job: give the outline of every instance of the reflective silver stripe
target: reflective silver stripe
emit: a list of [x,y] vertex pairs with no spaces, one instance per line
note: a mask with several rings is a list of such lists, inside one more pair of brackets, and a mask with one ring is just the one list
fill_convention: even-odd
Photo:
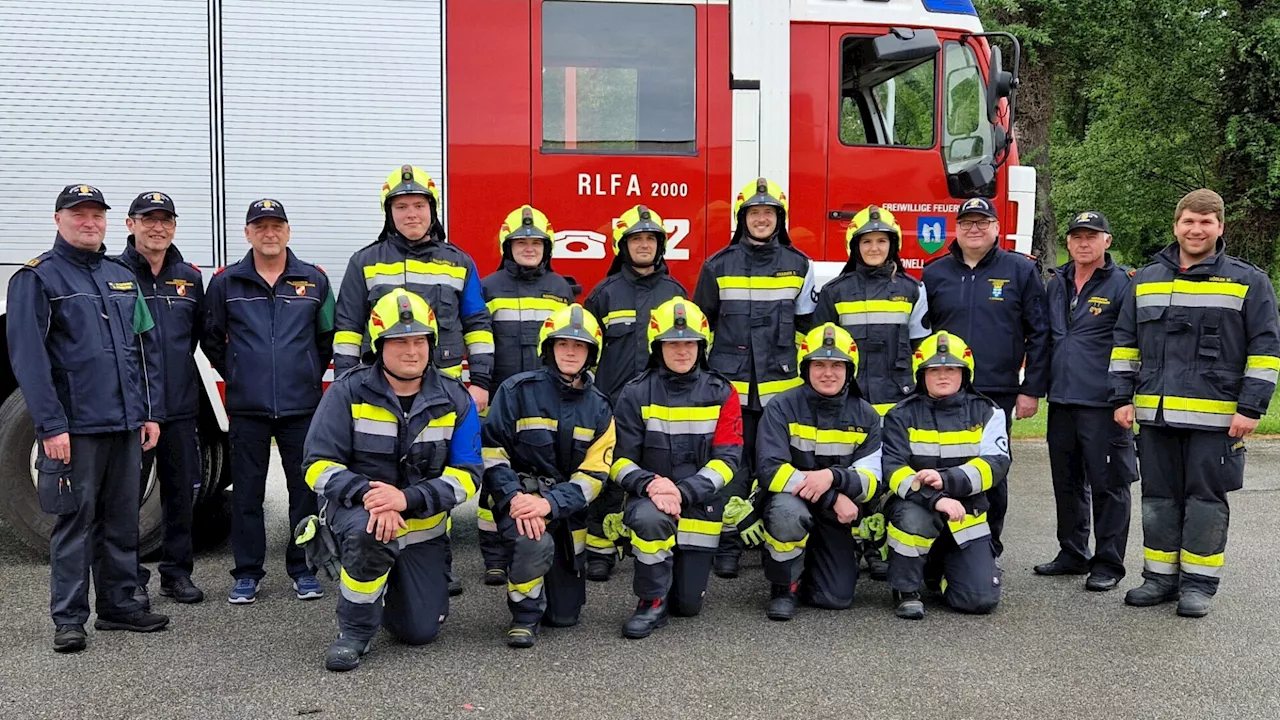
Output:
[[414,284],[421,285],[448,285],[460,292],[463,290],[465,282],[464,278],[457,278],[450,275],[442,274],[411,272],[406,272],[404,276],[404,285]]
[[369,291],[380,285],[387,285],[400,286],[405,283],[403,277],[399,275],[376,274],[366,278],[366,286]]
[[558,427],[558,421],[542,418],[525,418],[517,421],[517,432],[521,432],[533,430],[545,430],[555,432]]
[[1152,421],[1155,419],[1157,412],[1157,408],[1151,408],[1135,407],[1135,419],[1141,421]]
[[803,438],[792,436],[789,441],[791,446],[802,452],[810,452],[824,456],[843,456],[852,454],[857,447],[857,443],[834,443],[828,442],[820,443],[813,439]]
[[1280,372],[1274,369],[1262,368],[1247,368],[1244,373],[1244,377],[1269,382],[1275,384],[1280,380]]
[[714,434],[718,420],[713,419],[704,421],[698,420],[672,421],[651,417],[646,422],[646,430],[661,433],[667,435],[699,435]]
[[1181,569],[1182,573],[1187,573],[1205,577],[1217,578],[1221,577],[1224,566],[1213,566],[1201,565],[1185,562],[1181,562]]
[[775,561],[780,562],[785,562],[799,557],[805,553],[805,547],[798,547],[786,552],[780,552],[771,546],[767,546],[768,555]]
[[721,288],[718,295],[722,301],[734,300],[747,301],[787,301],[794,300],[802,288],[796,287],[790,288],[764,289],[730,288]]
[[472,355],[491,354],[495,352],[495,348],[494,344],[485,342],[476,342],[467,345],[468,352]]
[[495,521],[477,518],[477,526],[479,530],[489,532],[497,532],[498,529]]
[[909,323],[910,313],[892,312],[862,312],[860,313],[844,313],[840,315],[840,322],[842,326],[865,325],[905,325]]
[[[587,545],[584,551],[606,556],[616,556],[617,550],[612,547],[606,548]],[[577,551],[575,547],[575,555]]]
[[1109,368],[1109,372],[1139,372],[1141,365],[1140,361],[1115,359],[1110,361]]
[[614,479],[619,482],[634,473],[641,472],[641,468],[633,462],[627,461],[624,466],[616,473]]
[[373,593],[362,593],[348,587],[344,584],[340,583],[340,591],[342,596],[347,600],[356,604],[372,604],[377,602],[384,595],[386,588],[386,582]]
[[358,357],[360,354],[360,347],[358,344],[346,343],[334,343],[333,348],[334,353],[338,355]]
[[522,593],[516,590],[508,590],[508,597],[514,602],[520,602],[526,599],[536,599],[542,596],[544,584],[543,580],[539,579],[536,585],[526,593]]
[[953,537],[957,545],[962,545],[973,540],[991,535],[990,525],[986,522],[982,522],[953,533]]
[[623,324],[629,325],[634,324],[638,319],[634,316],[620,316],[606,319],[604,323],[605,327],[610,327]]
[[789,493],[793,491],[798,485],[804,481],[805,477],[798,471],[793,471],[785,483],[781,491],[777,491],[775,492]]
[[539,322],[543,321],[552,315],[555,311],[548,309],[504,309],[495,310],[492,314],[492,319],[496,322]]
[[570,484],[577,486],[581,491],[586,501],[589,503],[596,499],[602,486],[602,483],[580,472],[573,474]]
[[501,447],[491,448],[486,446],[482,451],[483,465],[486,470],[493,467],[506,466],[510,467],[509,456],[505,448]]
[[718,473],[706,467],[702,467],[695,475],[710,481],[717,492],[723,488],[726,484],[725,479]]
[[575,427],[573,433],[573,441],[591,442],[595,436],[595,431],[591,428],[585,428]]
[[323,495],[325,489],[330,479],[336,475],[346,470],[344,466],[330,465],[320,472],[316,479],[314,487],[314,492],[318,494]]
[[451,425],[447,426],[429,426],[423,429],[415,439],[414,443],[425,442],[432,442],[451,439],[455,428]]
[[400,547],[402,549],[411,545],[427,541],[444,535],[447,529],[448,521],[442,519],[439,524],[431,528],[409,532],[399,538]]
[[358,433],[394,438],[398,437],[398,423],[366,419],[368,418],[356,418],[353,423],[353,430]]
[[980,471],[974,466],[969,464],[965,464],[958,467],[969,479],[971,486],[970,491],[970,495],[974,495],[983,492],[983,481]]
[[649,553],[639,549],[633,543],[632,548],[632,552],[637,562],[648,565],[654,565],[659,564],[672,557],[673,553],[670,549],[664,548],[655,553]]
[[1171,410],[1167,408],[1164,411],[1164,419],[1168,422],[1173,422],[1204,427],[1227,428],[1231,426],[1233,415],[1179,410]]
[[895,552],[902,556],[911,558],[922,557],[927,554],[928,550],[922,550],[912,545],[908,545],[901,542],[892,536],[887,536],[887,541],[890,548]]
[[946,459],[963,458],[972,458],[980,453],[980,443],[949,444],[945,445],[936,443],[910,442],[910,450],[913,455],[928,457],[937,457]]
[[1169,563],[1157,561],[1148,558],[1144,560],[1144,569],[1153,573],[1165,575],[1179,575],[1179,565],[1176,563]]
[[1217,308],[1230,309],[1240,311],[1243,306],[1244,298],[1228,295],[1216,294],[1184,293],[1173,292],[1170,296],[1170,305],[1182,307],[1211,308]]
[[1136,300],[1135,307],[1139,308],[1148,307],[1167,307],[1170,303],[1171,296],[1167,293],[1151,293],[1136,296]]
[[905,499],[912,489],[912,487],[915,483],[916,474],[913,474],[903,479],[897,486],[896,494],[900,497]]
[[[455,494],[455,503],[458,504],[464,503],[468,497],[468,492],[458,477],[448,472],[444,472],[439,478],[448,484]],[[441,525],[448,524],[445,520]]]
[[713,535],[687,531],[678,531],[676,535],[676,541],[678,546],[685,547],[695,547],[715,549],[719,547],[720,539],[719,534]]

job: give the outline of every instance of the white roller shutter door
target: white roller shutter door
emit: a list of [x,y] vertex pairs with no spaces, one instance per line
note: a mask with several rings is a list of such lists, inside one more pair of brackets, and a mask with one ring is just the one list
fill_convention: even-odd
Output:
[[337,286],[352,252],[375,240],[383,222],[378,200],[382,182],[390,171],[407,162],[424,167],[448,193],[442,177],[443,159],[442,35],[440,1],[370,0],[366,2],[299,0],[270,1],[228,0],[222,3],[222,100],[228,261],[237,259],[249,250],[242,231],[247,206],[257,198],[272,197],[285,204],[292,231],[291,247],[302,259],[324,266]]
[[189,261],[208,264],[213,260],[207,0],[150,0],[125,3],[78,0],[7,0],[0,4],[0,262],[22,262],[50,248],[55,232],[52,217],[55,198],[62,187],[77,181],[99,186],[114,209],[108,214],[108,252],[119,253],[128,234],[123,222],[131,199],[144,190],[160,189],[173,196],[180,216],[177,241]]

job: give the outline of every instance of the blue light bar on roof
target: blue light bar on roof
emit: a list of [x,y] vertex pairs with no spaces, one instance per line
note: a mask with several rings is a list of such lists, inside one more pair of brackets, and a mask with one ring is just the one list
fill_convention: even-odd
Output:
[[923,0],[923,4],[926,10],[930,12],[958,14],[977,15],[976,10],[971,0]]

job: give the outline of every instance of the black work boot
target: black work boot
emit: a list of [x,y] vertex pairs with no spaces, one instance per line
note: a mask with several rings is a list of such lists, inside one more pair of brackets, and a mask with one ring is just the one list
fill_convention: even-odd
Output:
[[144,611],[149,612],[151,608],[150,596],[146,585],[140,585],[133,590],[132,599],[139,604],[140,609]]
[[870,546],[867,550],[865,557],[868,572],[873,581],[887,581],[888,577],[888,562],[881,556],[880,547]]
[[162,581],[160,595],[171,597],[174,601],[184,604],[192,604],[201,602],[204,598],[204,593],[193,582],[190,577],[182,576],[171,581]]
[[139,609],[123,615],[105,615],[99,614],[95,622],[94,627],[99,630],[106,631],[118,630],[144,633],[157,631],[165,629],[169,623],[169,616],[150,612]]
[[906,592],[894,590],[892,594],[896,604],[895,615],[901,619],[918,620],[925,618],[925,609],[919,592]]
[[507,584],[507,575],[505,569],[501,568],[488,568],[485,572],[483,583],[487,586],[501,586]]
[[326,653],[325,665],[326,669],[336,672],[345,672],[355,669],[359,665],[361,656],[368,653],[373,641],[362,641],[340,635],[329,647]]
[[768,619],[776,621],[787,621],[792,619],[795,615],[797,603],[796,591],[799,583],[787,584],[773,584],[771,588],[771,598],[766,613]]
[[83,625],[72,624],[56,625],[53,643],[53,650],[58,653],[69,653],[80,652],[86,648],[87,636]]
[[740,567],[740,554],[736,553],[725,553],[716,555],[713,560],[713,569],[716,576],[725,579],[733,579],[739,577]]
[[1177,607],[1177,615],[1184,617],[1197,618],[1206,616],[1210,611],[1212,603],[1212,597],[1196,590],[1181,591]]
[[538,623],[519,623],[513,621],[506,632],[506,643],[509,647],[523,649],[533,647],[537,639],[539,628]]
[[1153,606],[1172,601],[1177,600],[1179,596],[1179,591],[1175,580],[1171,582],[1147,578],[1142,585],[1127,592],[1123,601],[1128,605],[1139,607]]
[[586,578],[591,581],[596,582],[604,582],[608,581],[614,568],[614,564],[611,557],[600,555],[592,554],[587,558],[586,565]]
[[451,597],[457,596],[463,594],[464,590],[461,578],[454,574],[451,568],[447,571],[446,575],[448,583],[448,595]]
[[664,597],[656,600],[640,600],[634,613],[626,622],[623,629],[623,636],[632,639],[639,639],[647,637],[655,630],[666,625],[668,617],[667,603]]
[[1053,561],[1033,566],[1033,572],[1038,575],[1045,576],[1080,575],[1086,575],[1089,571],[1089,567],[1086,561],[1068,559],[1059,554]]

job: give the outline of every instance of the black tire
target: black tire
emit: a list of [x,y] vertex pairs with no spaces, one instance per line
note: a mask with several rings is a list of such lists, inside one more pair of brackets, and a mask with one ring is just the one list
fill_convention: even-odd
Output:
[[219,485],[223,478],[230,478],[225,465],[230,460],[227,448],[227,435],[216,428],[202,425],[199,430],[199,440],[201,452],[201,483],[198,493],[194,499],[197,515],[202,511],[202,506],[216,498],[222,489]]
[[[0,405],[0,517],[22,544],[47,557],[54,517],[41,510],[35,487],[32,463],[37,439],[29,412],[20,391],[16,391]],[[145,485],[139,516],[140,553],[147,556],[159,548],[162,538],[162,519],[158,486],[153,475]]]

